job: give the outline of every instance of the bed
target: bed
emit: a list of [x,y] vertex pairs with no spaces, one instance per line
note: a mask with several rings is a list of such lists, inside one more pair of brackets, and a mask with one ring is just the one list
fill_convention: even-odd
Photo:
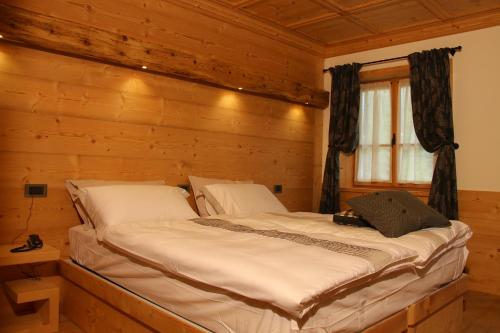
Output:
[[[164,272],[97,241],[94,229],[78,225],[70,230],[70,246],[72,259],[79,264],[169,311],[195,322],[210,331],[219,332],[312,332],[322,331],[341,332],[356,332],[366,328],[415,302],[441,286],[456,279],[461,275],[467,255],[467,251],[464,245],[458,243],[439,256],[422,272],[418,273],[410,269],[395,272],[360,286],[349,288],[341,293],[324,301],[317,310],[302,322],[298,322],[293,318],[273,307],[213,288],[183,280]],[[169,291],[160,294],[157,290]]]
[[[257,332],[359,332],[385,319],[406,309],[433,292],[461,276],[468,253],[465,245],[471,231],[463,224],[456,222],[448,229],[428,230],[400,239],[386,239],[375,232],[334,225],[331,215],[280,212],[253,215],[245,218],[224,215],[202,219],[196,218],[179,221],[146,222],[109,225],[103,233],[88,225],[70,228],[71,260],[89,271],[164,309],[176,317],[184,319],[199,331],[252,333]],[[352,268],[338,263],[331,267],[330,261],[342,261],[347,254],[337,248],[339,244],[347,246],[347,250],[376,249],[375,255],[359,259],[350,252]],[[272,230],[271,234],[262,234],[262,230]],[[373,265],[359,265],[371,261]],[[326,255],[327,259],[314,259]],[[291,255],[287,252],[301,250]],[[297,264],[292,264],[296,256]]]

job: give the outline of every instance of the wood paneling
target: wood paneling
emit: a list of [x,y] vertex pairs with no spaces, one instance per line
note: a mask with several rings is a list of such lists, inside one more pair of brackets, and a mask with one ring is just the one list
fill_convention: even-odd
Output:
[[297,30],[306,35],[319,40],[325,43],[331,43],[345,41],[354,38],[365,38],[371,35],[368,30],[341,16],[323,21],[300,27]]
[[401,29],[411,26],[421,25],[438,20],[428,9],[415,0],[411,0],[409,1],[395,1],[387,5],[368,9],[354,13],[353,16],[362,22],[368,24],[373,27],[379,32],[384,32]]
[[500,192],[459,191],[459,212],[460,220],[466,223],[471,227],[474,234],[468,245],[470,252],[467,265],[470,276],[469,285],[470,289],[492,294],[500,295]]
[[402,29],[388,33],[383,33],[331,44],[326,47],[325,56],[335,56],[379,48],[427,39],[485,28],[500,24],[500,8],[479,13],[455,18],[451,18],[438,22]]
[[289,0],[277,0],[273,1],[261,1],[243,6],[245,10],[254,14],[285,26],[305,20],[312,17],[321,16],[330,12],[327,8],[316,2],[311,0],[303,0],[299,1]]
[[[473,191],[469,190],[459,190],[459,220],[469,225],[473,232],[473,236],[469,241],[467,246],[470,251],[467,264],[467,270],[469,274],[469,289],[492,294],[500,295],[500,192]],[[341,209],[347,209],[348,205],[344,202],[350,198],[355,197],[374,190],[375,189],[350,188],[344,188],[341,192]],[[418,191],[413,193],[427,203],[428,195],[424,192]]]
[[[227,8],[254,19],[257,25],[267,24],[270,30],[280,28],[287,32],[287,37],[293,34],[303,38],[303,48],[313,42],[318,43],[317,47],[311,47],[307,50],[318,52],[323,47],[323,56],[334,56],[425,39],[494,26],[500,23],[498,12],[500,8],[500,2],[496,0],[459,0],[455,1],[437,0],[327,0],[292,1],[280,0],[234,1],[223,1]],[[198,6],[204,0],[197,0],[193,6]]]
[[0,130],[0,243],[8,243],[24,230],[32,200],[23,196],[23,183],[48,183],[48,198],[34,198],[28,230],[17,239],[22,242],[28,233],[39,233],[44,241],[61,249],[63,256],[67,256],[67,228],[80,223],[64,185],[66,179],[81,178],[137,180],[146,179],[164,179],[171,185],[186,183],[189,174],[221,178],[240,179],[252,179],[271,188],[275,184],[283,184],[285,191],[277,196],[290,210],[310,210],[312,206],[315,109],[265,98],[225,90],[94,62],[5,44],[0,44],[0,112],[2,120]]
[[161,74],[231,89],[242,89],[246,92],[322,108],[326,107],[328,102],[328,92],[308,86],[304,81],[295,82],[285,77],[276,76],[240,66],[236,66],[213,57],[202,53],[190,53],[166,45],[160,42],[153,42],[146,37],[139,38],[99,28],[49,16],[20,8],[6,5],[0,5],[0,30],[4,36],[4,40],[46,50],[65,53],[69,55],[137,69],[142,68],[150,72]]
[[442,0],[432,0],[435,2],[446,12],[453,16],[460,16],[472,14],[476,13],[479,10],[488,10],[497,9],[499,6],[499,2],[496,0],[456,0],[452,1]]

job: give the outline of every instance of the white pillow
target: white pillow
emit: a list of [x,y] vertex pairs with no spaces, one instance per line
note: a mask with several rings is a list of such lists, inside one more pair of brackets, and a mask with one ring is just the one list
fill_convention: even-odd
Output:
[[241,217],[265,212],[286,213],[288,211],[274,195],[264,185],[256,184],[214,184],[204,186],[201,190],[205,196],[206,200],[214,207],[218,214],[224,214]]
[[193,176],[188,176],[195,199],[198,210],[199,215],[203,217],[217,215],[213,207],[206,201],[204,196],[201,190],[204,186],[212,184],[223,184],[242,183],[246,183],[250,184],[254,182],[251,180],[246,180],[240,181],[224,179],[210,178],[201,177]]
[[[67,180],[65,183],[67,189],[70,194],[71,198],[74,203],[75,207],[83,222],[88,226],[93,227],[93,223],[85,210],[84,205],[86,201],[86,192],[82,190],[88,187],[100,186],[119,185],[132,185],[136,184],[145,185],[165,185],[165,182],[162,180],[140,181],[132,181],[110,180],[89,180],[86,179],[82,180]],[[190,194],[186,192],[186,198]]]
[[123,224],[137,222],[145,222],[171,220],[184,220],[198,217],[187,201],[184,194],[185,191],[177,187],[154,185],[118,185],[114,186],[98,186],[85,188],[87,199],[84,206],[95,226],[98,239],[102,240],[105,232],[108,227],[119,224]]
[[[207,216],[213,216],[218,215],[217,211],[216,210],[211,203],[207,200],[206,201],[204,195],[203,197],[204,202],[205,200],[206,211],[208,214]],[[205,216],[203,216],[200,212],[200,216],[205,217],[207,217]]]

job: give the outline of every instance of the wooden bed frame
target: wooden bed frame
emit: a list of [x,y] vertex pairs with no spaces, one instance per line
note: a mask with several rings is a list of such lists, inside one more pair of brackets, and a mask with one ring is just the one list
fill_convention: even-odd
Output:
[[[60,261],[60,277],[57,282],[61,288],[61,310],[64,315],[87,333],[124,331],[132,333],[153,332],[180,333],[200,333],[209,331],[170,312],[124,289],[73,263],[68,259]],[[457,333],[461,331],[463,308],[463,296],[467,288],[467,275],[461,277],[415,303],[366,329],[362,333],[436,333],[440,332]]]

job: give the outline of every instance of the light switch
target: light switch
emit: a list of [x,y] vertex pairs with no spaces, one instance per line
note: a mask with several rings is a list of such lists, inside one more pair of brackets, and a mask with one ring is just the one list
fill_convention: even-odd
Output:
[[47,184],[25,184],[25,188],[24,195],[26,197],[46,197],[47,195]]

